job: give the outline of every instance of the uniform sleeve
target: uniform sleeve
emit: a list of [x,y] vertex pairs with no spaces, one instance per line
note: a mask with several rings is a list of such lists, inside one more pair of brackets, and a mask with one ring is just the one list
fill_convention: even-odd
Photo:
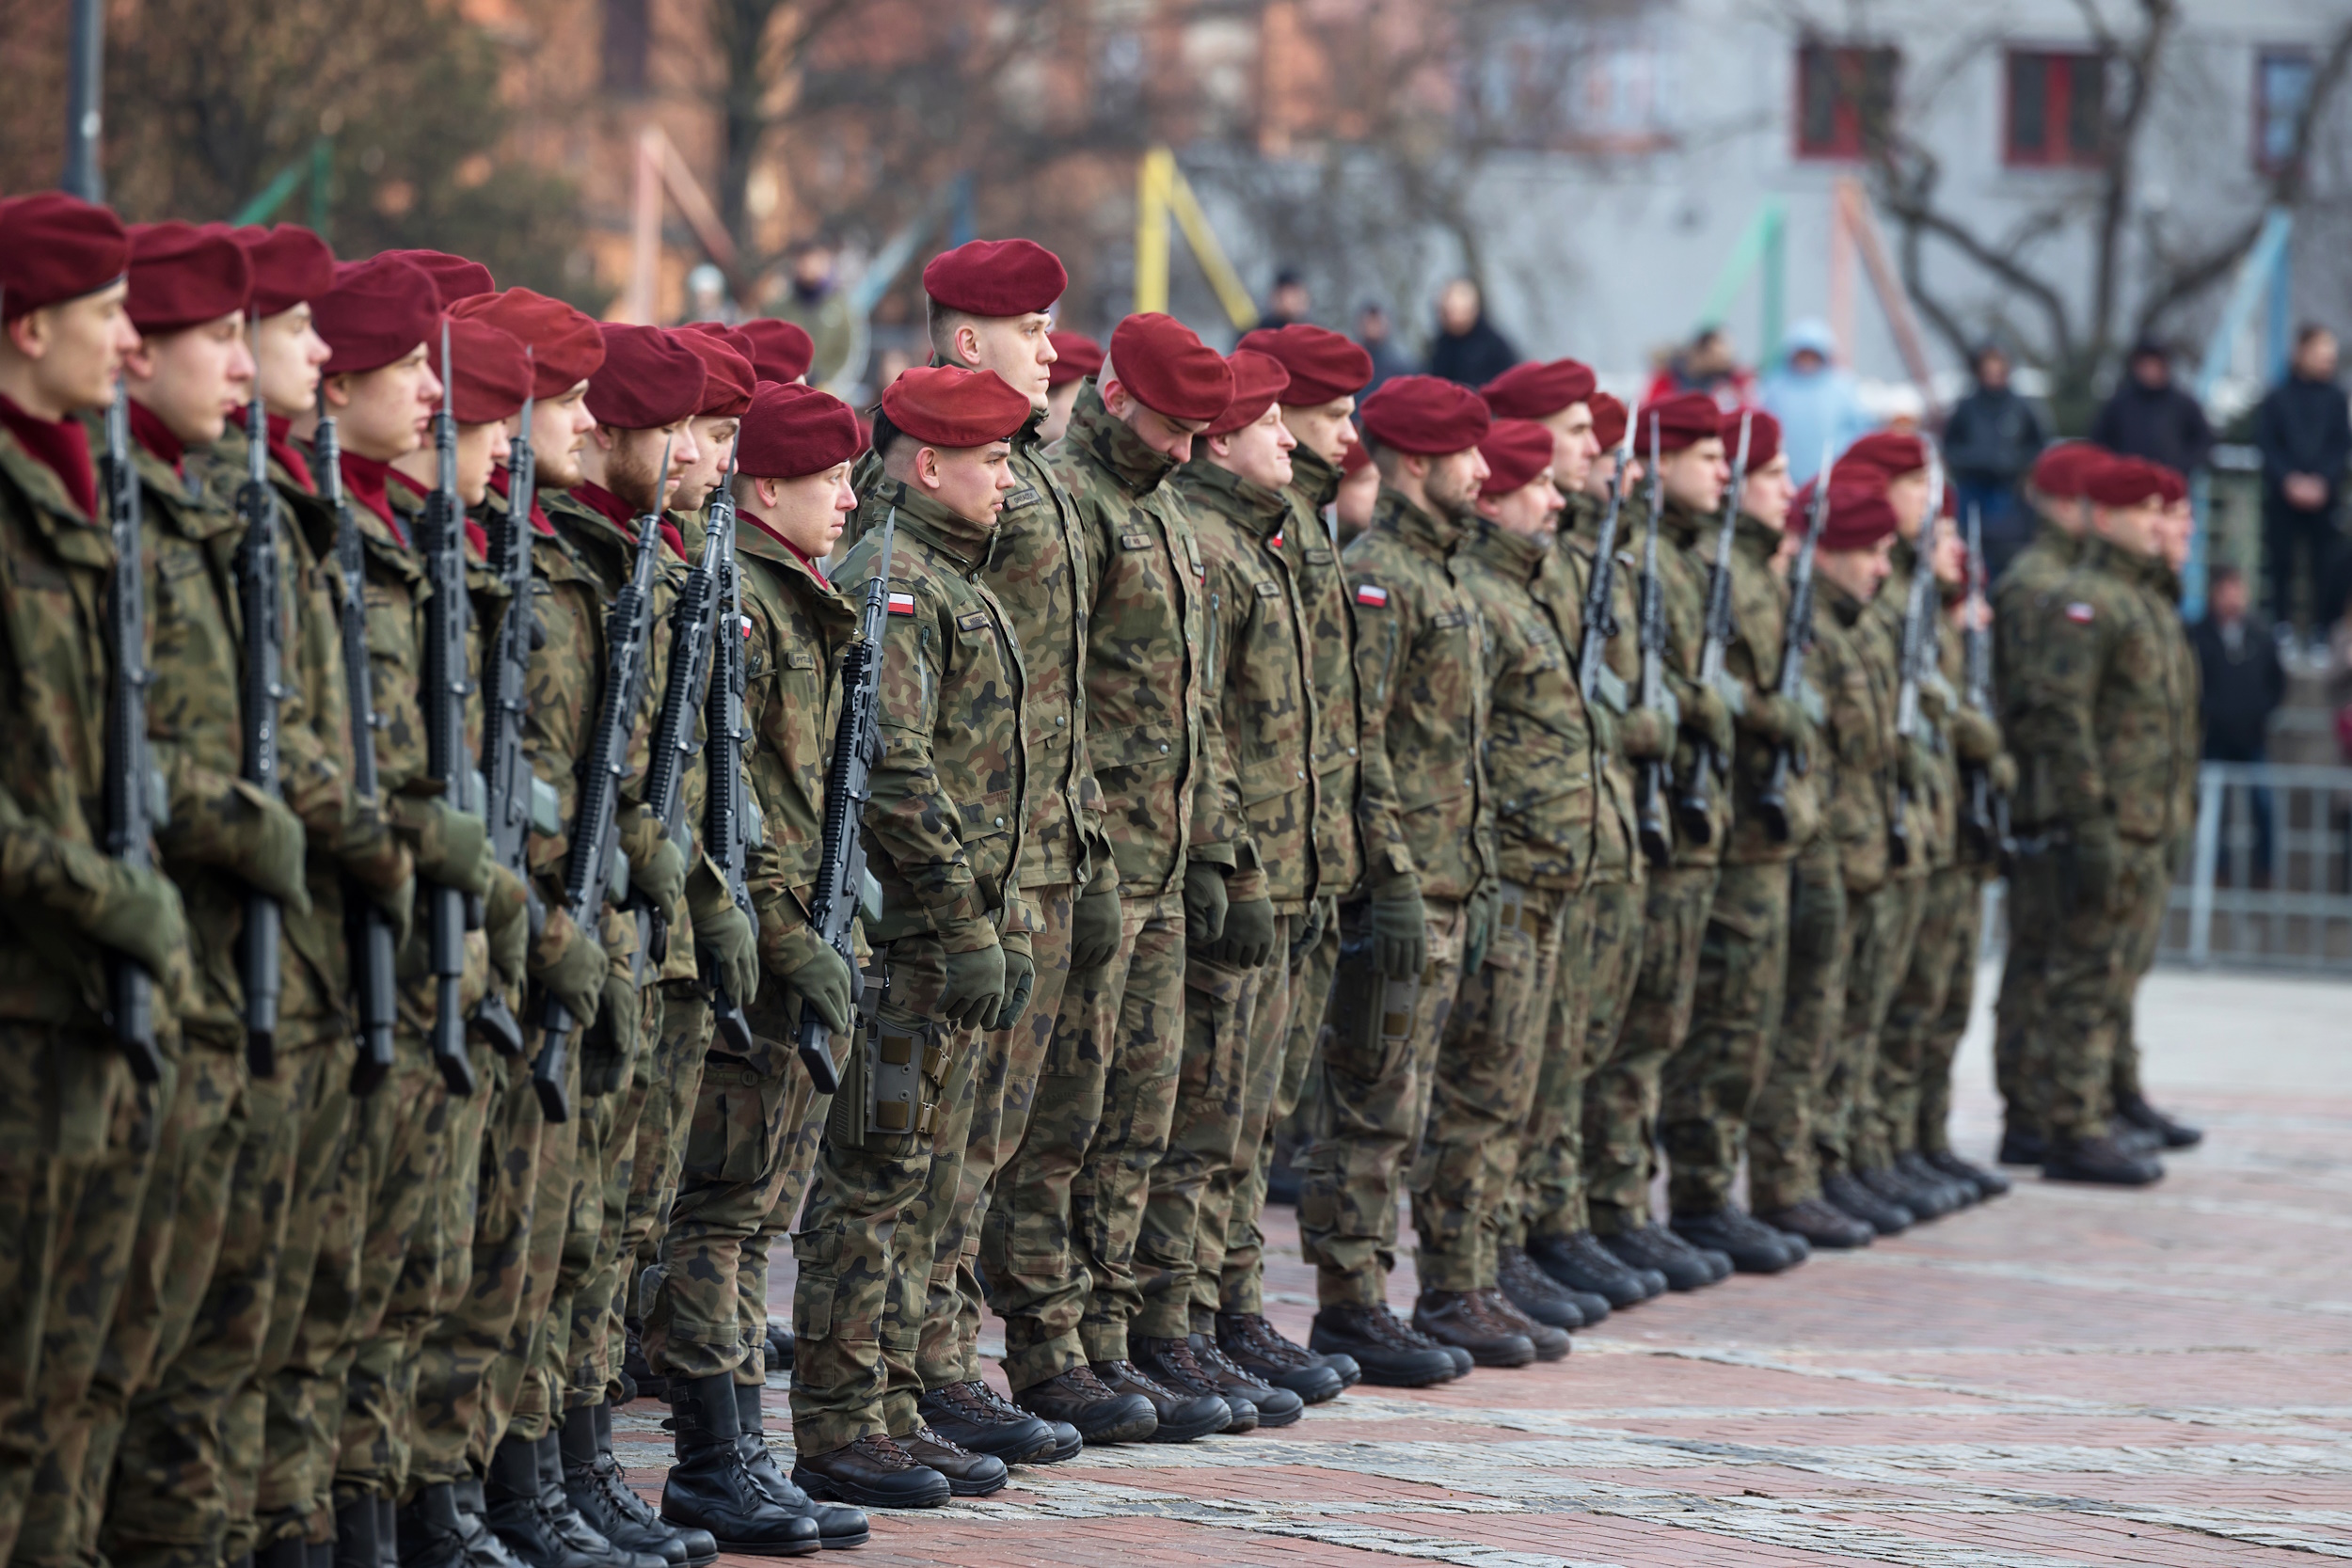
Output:
[[1224,865],[1233,872],[1228,891],[1233,898],[1252,898],[1263,893],[1263,879],[1255,847],[1247,828],[1240,787],[1223,725],[1229,670],[1234,657],[1246,656],[1248,616],[1256,601],[1251,584],[1236,569],[1229,552],[1203,545],[1206,647],[1202,660],[1202,767],[1193,803],[1192,859]]
[[2016,664],[2008,727],[2011,743],[2031,761],[2030,774],[2037,784],[2032,816],[2054,815],[2079,822],[2106,810],[2106,792],[2095,720],[2096,693],[2118,628],[2112,605],[2077,595],[2078,581],[2062,585],[2040,614]]
[[893,593],[915,595],[915,611],[885,616],[878,691],[882,747],[870,779],[872,797],[864,819],[867,839],[941,926],[987,918],[957,827],[961,816],[956,803],[946,796],[934,763],[933,739],[939,720],[942,685],[952,673],[945,664],[954,641],[946,631],[952,617],[921,585],[893,578]]
[[1360,739],[1359,816],[1369,861],[1367,879],[1374,888],[1394,877],[1419,875],[1402,825],[1402,810],[1385,731],[1395,699],[1394,679],[1417,628],[1409,593],[1401,581],[1384,580],[1369,554],[1352,546],[1343,558],[1348,594],[1357,631],[1355,651],[1359,702]]
[[1858,774],[1873,773],[1885,764],[1884,738],[1865,671],[1845,638],[1822,637],[1816,642],[1815,683],[1821,689],[1826,705],[1832,748],[1841,768]]

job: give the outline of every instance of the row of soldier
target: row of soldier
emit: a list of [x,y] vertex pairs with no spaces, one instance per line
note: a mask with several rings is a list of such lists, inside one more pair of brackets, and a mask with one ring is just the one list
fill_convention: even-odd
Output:
[[[307,231],[122,226],[67,197],[0,205],[0,520],[18,746],[6,765],[11,1280],[0,1406],[0,1522],[12,1560],[705,1565],[720,1548],[787,1555],[865,1540],[864,1507],[928,1506],[1097,1445],[1282,1426],[1358,1380],[1409,1386],[1565,1354],[1568,1330],[1656,1294],[1857,1243],[2001,1188],[1945,1141],[1948,1077],[2012,787],[2036,963],[2012,966],[2000,1055],[2013,1138],[2042,1138],[2054,1176],[2151,1178],[2105,1118],[2149,1112],[2125,1067],[2136,942],[2185,766],[2155,786],[2159,564],[2185,535],[2169,475],[2098,458],[2043,487],[2054,540],[2005,580],[1998,628],[2014,764],[1963,651],[1986,626],[1918,440],[1869,437],[1814,496],[1792,497],[1773,422],[1686,397],[1629,416],[1573,360],[1518,367],[1479,393],[1411,376],[1354,405],[1371,366],[1337,334],[1291,325],[1220,356],[1166,316],[1129,317],[1102,350],[1048,328],[1067,274],[1029,242],[974,242],[926,267],[934,362],[887,388],[870,421],[807,387],[789,327],[612,327],[435,252],[340,263]],[[1260,1222],[1277,1126],[1304,1125],[1299,1227],[1322,1304],[1305,1347],[1263,1315]],[[670,1399],[677,1454],[657,1512],[621,1481],[610,1410],[643,1386]],[[778,1357],[793,1368],[791,1474],[769,1457],[758,1394]],[[1407,1191],[1422,1292],[1407,1321],[1385,1304]],[[788,1231],[799,1272],[788,1332],[765,1316],[771,1243]],[[1005,1319],[1007,1402],[980,1375],[982,1305]],[[1655,1224],[1646,1193],[1663,1156],[1673,1217]],[[153,990],[144,1043],[124,978]]]

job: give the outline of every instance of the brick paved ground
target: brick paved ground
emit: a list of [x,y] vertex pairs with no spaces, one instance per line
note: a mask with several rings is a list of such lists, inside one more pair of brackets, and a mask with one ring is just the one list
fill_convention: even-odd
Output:
[[[2206,1148],[2176,1160],[2159,1189],[2134,1195],[2020,1183],[2016,1195],[1852,1256],[1820,1255],[1789,1275],[1659,1299],[1581,1334],[1567,1362],[1414,1392],[1358,1390],[1272,1435],[1090,1452],[1073,1465],[1025,1471],[997,1497],[925,1515],[881,1516],[858,1564],[1356,1564],[1403,1559],[1482,1568],[1884,1562],[1935,1568],[2083,1564],[2262,1564],[2352,1558],[2352,986],[2163,975],[2152,981],[2139,1011],[2157,1098],[2209,1127]],[[1988,1153],[1995,1127],[1979,1025],[1963,1064],[1963,1147]],[[1274,1314],[1303,1340],[1313,1289],[1281,1210]],[[647,1495],[657,1494],[666,1448],[657,1405],[640,1402],[621,1419]],[[1409,1264],[1392,1298],[1410,1302]]]

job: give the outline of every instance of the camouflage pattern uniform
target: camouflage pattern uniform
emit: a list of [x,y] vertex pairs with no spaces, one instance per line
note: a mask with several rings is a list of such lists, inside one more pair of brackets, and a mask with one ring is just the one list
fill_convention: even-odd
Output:
[[1174,465],[1110,417],[1091,384],[1079,395],[1066,436],[1048,452],[1048,466],[1073,500],[1093,597],[1087,606],[1086,744],[1105,808],[1103,825],[1120,881],[1123,926],[1120,955],[1097,972],[1070,977],[1020,1150],[1004,1171],[983,1227],[981,1258],[993,1305],[1007,1323],[1007,1377],[1017,1391],[1088,1363],[1127,1359],[1127,1325],[1139,1305],[1135,1258],[1152,1169],[1167,1145],[1183,1038],[1185,867],[1196,859],[1232,867],[1236,850],[1212,834],[1216,799],[1206,733],[1217,717],[1203,686],[1202,566],[1188,515],[1160,489]]
[[[1704,846],[1677,840],[1672,865],[1652,870],[1646,892],[1642,965],[1607,1082],[1587,1086],[1585,1163],[1592,1229],[1606,1236],[1649,1225],[1649,1197],[1662,1073],[1669,1057],[1687,1037],[1705,935],[1730,825],[1730,802],[1720,789],[1709,797],[1710,835]],[[1658,577],[1666,626],[1665,678],[1680,710],[1688,715],[1703,641],[1708,576],[1705,562],[1691,550],[1709,520],[1669,501],[1659,518]],[[1693,759],[1687,733],[1677,748],[1669,780],[1687,779]],[[1671,824],[1673,801],[1659,802]]]
[[[0,1557],[14,1550],[38,1470],[79,1418],[124,1277],[156,1148],[157,1122],[174,1096],[173,977],[156,978],[156,1030],[167,1062],[157,1085],[139,1086],[102,1019],[107,993],[105,951],[76,929],[99,913],[103,894],[91,874],[104,835],[105,695],[113,668],[105,628],[114,550],[101,521],[85,513],[56,475],[0,425],[0,607],[8,678],[0,682],[0,707],[15,743],[0,751],[0,787],[8,809],[0,825],[0,882],[9,931],[0,945]],[[43,1490],[75,1485],[78,1474],[47,1477]]]
[[1484,761],[1496,801],[1499,891],[1494,934],[1484,965],[1463,982],[1441,1053],[1432,1113],[1454,1129],[1446,1144],[1480,1157],[1484,1168],[1461,1169],[1467,1189],[1442,1207],[1423,1197],[1424,1182],[1448,1175],[1417,1163],[1411,1180],[1418,1225],[1425,1208],[1442,1218],[1436,1235],[1423,1224],[1420,1263],[1427,1288],[1466,1291],[1497,1282],[1499,1242],[1519,1243],[1514,1195],[1522,1174],[1563,1136],[1567,1083],[1580,1079],[1589,998],[1590,904],[1580,895],[1601,803],[1595,732],[1581,695],[1573,652],[1582,618],[1564,561],[1549,537],[1522,537],[1483,523],[1467,548],[1464,585],[1480,608],[1491,696]]
[[[1947,875],[1962,885],[1958,894],[1947,895],[1953,920],[1948,974],[1940,1007],[1927,1022],[1919,1055],[1919,1082],[1915,1112],[1901,1146],[1931,1156],[1950,1152],[1947,1129],[1953,1063],[1972,1013],[1981,937],[1984,885],[2001,875],[1997,847],[1963,825],[1956,839],[1954,863]],[[2003,735],[1992,717],[1965,705],[1952,714],[1952,736],[1963,811],[1971,768],[1990,767],[2003,752]],[[1942,671],[1947,683],[1963,691],[1967,680],[1964,634],[1956,628],[1941,646]]]
[[[1724,649],[1724,678],[1740,691],[1730,778],[1709,786],[1730,797],[1733,819],[1702,949],[1690,1035],[1662,1070],[1660,1135],[1671,1166],[1669,1206],[1677,1214],[1703,1214],[1724,1209],[1746,1142],[1749,1117],[1773,1058],[1786,996],[1792,863],[1819,826],[1812,794],[1804,780],[1791,778],[1787,795],[1789,836],[1776,840],[1762,821],[1756,797],[1770,778],[1780,739],[1757,721],[1777,683],[1790,590],[1771,569],[1781,533],[1743,514],[1734,523],[1730,584],[1733,635]],[[1691,560],[1710,569],[1720,532],[1710,528],[1692,542]]]
[[[949,953],[1029,946],[1015,885],[1028,813],[1022,714],[1026,674],[1009,619],[977,575],[994,529],[970,523],[899,483],[884,480],[861,503],[898,513],[888,589],[901,598],[885,619],[879,691],[882,742],[864,826],[885,912],[872,930],[879,970],[866,993],[878,1002],[869,1045],[849,1053],[793,1243],[798,1271],[794,1301],[793,1433],[800,1453],[817,1456],[874,1434],[913,1435],[922,1384],[915,1363],[945,1215],[932,1195],[955,1196],[961,1178],[931,1182],[934,1163],[959,1163],[969,1128],[978,1033],[940,1022],[934,1015]],[[916,1066],[916,1104],[867,1104],[869,1075],[894,1060]],[[855,598],[881,565],[877,530],[850,551],[838,574],[842,593]],[[887,1111],[913,1120],[893,1127]]]
[[[1343,907],[1341,954],[1323,1076],[1329,1125],[1304,1157],[1298,1216],[1305,1258],[1317,1268],[1320,1304],[1381,1306],[1393,1261],[1398,1186],[1434,1120],[1431,1108],[1439,1048],[1459,985],[1472,896],[1495,882],[1494,804],[1483,766],[1489,689],[1477,604],[1463,585],[1465,524],[1429,514],[1384,485],[1370,528],[1343,556],[1358,624],[1357,663],[1363,756],[1359,812],[1375,886],[1407,878],[1419,887],[1427,921],[1430,957],[1422,975],[1384,977],[1373,967],[1370,901]],[[1418,1156],[1432,1171],[1424,1246],[1452,1229],[1440,1206],[1484,1155],[1432,1136]]]
[[1305,614],[1281,535],[1292,510],[1283,493],[1263,488],[1197,455],[1171,481],[1177,496],[1188,505],[1204,563],[1210,657],[1203,686],[1218,695],[1229,784],[1219,806],[1231,836],[1248,842],[1258,871],[1232,877],[1228,896],[1238,901],[1256,889],[1272,902],[1280,961],[1247,971],[1196,949],[1187,953],[1184,1040],[1175,1113],[1167,1151],[1153,1171],[1138,1256],[1145,1307],[1133,1331],[1150,1338],[1180,1338],[1196,1330],[1214,1334],[1235,1198],[1264,1140],[1289,1033],[1288,953],[1316,883],[1312,832],[1318,811],[1311,752],[1317,720]]

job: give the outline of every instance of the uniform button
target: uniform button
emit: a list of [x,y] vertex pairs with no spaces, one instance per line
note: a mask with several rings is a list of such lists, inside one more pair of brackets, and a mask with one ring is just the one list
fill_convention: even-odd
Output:
[[1056,721],[1057,728],[1066,725],[1067,721],[1066,716],[1057,716]]
[[1158,750],[1163,754],[1169,752],[1169,747],[1168,743],[1160,743]]
[[1347,754],[1352,757],[1359,755],[1357,747],[1350,746],[1347,750]]
[[1307,777],[1305,770],[1301,769],[1296,771],[1296,777],[1303,780]]
[[994,826],[1002,829],[1005,825],[1005,820],[1001,816],[994,818]]

